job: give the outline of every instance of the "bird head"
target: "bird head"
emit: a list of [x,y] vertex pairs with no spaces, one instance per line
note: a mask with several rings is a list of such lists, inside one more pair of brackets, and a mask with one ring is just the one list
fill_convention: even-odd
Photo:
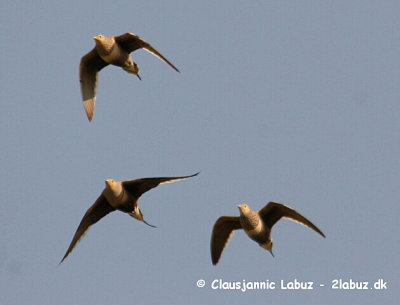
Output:
[[238,205],[239,210],[242,215],[248,215],[251,211],[250,207],[246,204],[245,203]]
[[110,190],[114,190],[116,188],[117,184],[115,180],[113,179],[107,179],[106,181],[105,179],[106,188]]
[[106,186],[105,189],[105,193],[112,196],[120,196],[123,191],[123,188],[121,183],[116,181],[113,179],[107,179],[105,182]]
[[135,206],[132,212],[129,213],[129,215],[138,220],[143,222],[147,225],[152,227],[156,227],[155,226],[148,223],[144,220],[143,214],[140,209],[139,207]]
[[105,36],[101,34],[99,34],[94,37],[92,38],[97,42],[104,42],[105,38]]

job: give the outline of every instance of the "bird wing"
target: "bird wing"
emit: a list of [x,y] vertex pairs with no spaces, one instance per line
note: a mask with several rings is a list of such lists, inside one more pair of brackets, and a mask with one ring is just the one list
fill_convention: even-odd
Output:
[[64,260],[74,248],[79,241],[84,237],[91,225],[92,225],[98,221],[109,213],[115,210],[108,202],[102,194],[91,207],[87,211],[81,221],[68,249],[65,254],[60,263],[61,264]]
[[123,48],[130,53],[138,49],[142,48],[149,52],[163,61],[169,65],[178,72],[181,72],[170,62],[160,53],[147,42],[141,38],[137,35],[132,33],[126,33],[124,34],[119,36],[115,36],[114,38],[117,43]]
[[217,264],[221,256],[223,251],[228,244],[230,240],[234,233],[234,230],[242,229],[240,222],[239,217],[229,216],[221,216],[214,225],[211,238],[211,243],[210,247],[211,251],[211,256],[213,265]]
[[281,217],[286,218],[299,223],[303,225],[308,227],[318,233],[322,236],[325,237],[325,236],[313,223],[290,207],[286,205],[280,203],[274,202],[269,202],[264,208],[259,211],[259,214],[265,224],[271,228]]
[[96,96],[98,77],[98,72],[103,68],[109,64],[102,60],[95,49],[89,52],[89,53],[82,57],[79,69],[79,73],[81,92],[85,110],[89,121],[93,120]]
[[181,180],[187,179],[195,176],[199,174],[200,173],[195,173],[195,174],[187,176],[175,177],[169,177],[147,178],[141,178],[133,180],[125,181],[122,182],[123,187],[134,196],[138,199],[142,194],[159,185],[159,184],[170,183]]

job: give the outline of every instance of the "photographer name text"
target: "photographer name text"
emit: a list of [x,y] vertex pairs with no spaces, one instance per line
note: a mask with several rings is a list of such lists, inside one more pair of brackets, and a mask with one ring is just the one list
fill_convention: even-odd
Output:
[[[363,281],[351,279],[332,279],[329,284],[321,283],[317,283],[313,281],[304,281],[296,279],[286,281],[288,280],[273,281],[269,280],[263,281],[248,281],[244,279],[241,281],[226,281],[222,279],[214,279],[210,284],[210,288],[214,290],[238,290],[244,292],[250,290],[274,290],[278,289],[283,290],[313,290],[319,288],[328,288],[334,290],[388,290],[388,283],[381,278],[374,281]],[[197,286],[201,288],[205,286],[205,280],[198,280],[202,283],[201,287],[198,283]]]

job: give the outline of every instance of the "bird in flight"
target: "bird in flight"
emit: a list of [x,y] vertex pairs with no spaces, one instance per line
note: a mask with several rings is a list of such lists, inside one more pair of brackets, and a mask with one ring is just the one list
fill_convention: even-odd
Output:
[[95,46],[90,52],[83,56],[80,63],[79,72],[81,92],[84,106],[89,121],[93,120],[96,96],[98,77],[99,71],[110,64],[120,67],[128,73],[136,75],[141,79],[139,75],[139,67],[133,60],[130,53],[142,48],[160,59],[169,65],[178,72],[181,72],[160,53],[147,42],[137,35],[132,33],[126,33],[119,36],[111,36],[107,37],[101,34],[94,36]]
[[141,178],[133,180],[123,181],[116,181],[112,179],[107,179],[105,182],[106,185],[104,190],[95,202],[87,211],[83,217],[73,238],[70,245],[60,263],[60,265],[72,251],[76,245],[84,236],[87,232],[90,226],[94,224],[109,213],[118,210],[126,213],[138,220],[143,222],[148,225],[154,227],[146,222],[140,209],[138,206],[138,201],[141,195],[160,184],[169,183],[190,178],[199,174],[197,173],[189,176],[173,177],[145,178]]
[[270,202],[263,208],[253,212],[247,204],[241,204],[238,206],[240,213],[240,217],[230,216],[223,216],[218,219],[214,225],[211,238],[211,253],[212,263],[216,266],[221,256],[223,251],[227,245],[235,230],[243,229],[248,236],[263,248],[269,251],[274,256],[272,251],[273,243],[271,234],[272,228],[276,222],[282,218],[286,218],[299,223],[310,228],[324,237],[326,236],[310,221],[287,205],[275,202]]

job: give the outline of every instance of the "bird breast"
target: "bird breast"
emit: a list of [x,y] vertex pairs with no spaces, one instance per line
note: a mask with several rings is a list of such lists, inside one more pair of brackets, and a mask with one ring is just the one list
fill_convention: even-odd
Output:
[[240,217],[240,221],[242,226],[245,231],[250,237],[256,235],[257,235],[263,232],[263,226],[262,222],[259,217],[256,213],[251,213],[250,215],[246,216],[241,215]]
[[111,206],[117,209],[122,209],[127,205],[129,205],[133,207],[133,201],[129,193],[122,187],[123,188],[106,188],[103,193],[107,200]]
[[117,43],[115,43],[112,48],[111,51],[107,52],[98,52],[101,58],[106,62],[114,65],[121,66],[125,65],[127,60],[129,60],[130,56],[129,53],[122,49],[121,49]]

